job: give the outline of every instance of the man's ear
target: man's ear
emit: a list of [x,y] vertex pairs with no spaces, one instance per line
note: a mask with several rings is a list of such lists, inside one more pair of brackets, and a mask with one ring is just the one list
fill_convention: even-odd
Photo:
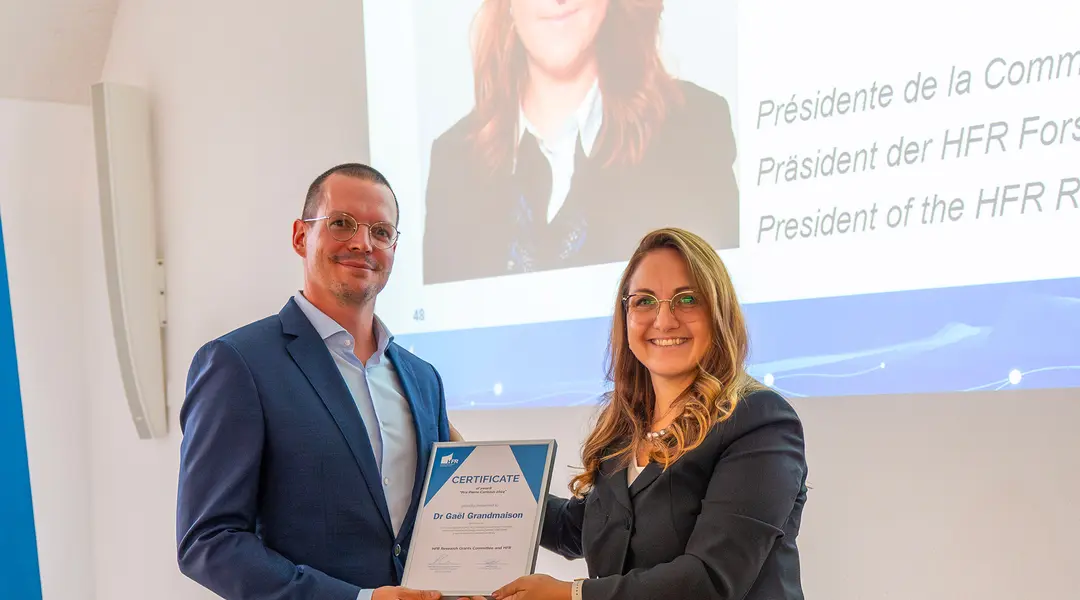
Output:
[[306,257],[307,228],[305,224],[301,219],[294,220],[292,236],[292,245],[295,252],[302,257]]

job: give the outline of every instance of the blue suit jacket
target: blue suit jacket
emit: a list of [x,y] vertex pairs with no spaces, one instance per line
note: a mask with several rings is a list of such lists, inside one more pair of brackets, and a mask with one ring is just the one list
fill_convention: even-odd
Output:
[[442,382],[435,368],[391,342],[385,353],[396,369],[416,425],[418,459],[411,507],[398,535],[394,536],[378,468],[361,416],[325,344],[293,299],[278,314],[248,325],[204,345],[195,355],[187,379],[187,394],[179,417],[182,432],[177,511],[178,564],[185,575],[227,599],[355,599],[360,589],[399,584],[432,444],[450,439]]

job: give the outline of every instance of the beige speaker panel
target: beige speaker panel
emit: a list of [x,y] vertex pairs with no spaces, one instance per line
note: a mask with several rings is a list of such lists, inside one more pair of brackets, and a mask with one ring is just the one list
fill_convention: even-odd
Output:
[[126,401],[139,437],[144,439],[165,437],[168,432],[163,343],[165,325],[163,260],[158,256],[155,209],[150,102],[146,92],[136,87],[111,83],[101,83],[91,86],[103,243],[111,321]]

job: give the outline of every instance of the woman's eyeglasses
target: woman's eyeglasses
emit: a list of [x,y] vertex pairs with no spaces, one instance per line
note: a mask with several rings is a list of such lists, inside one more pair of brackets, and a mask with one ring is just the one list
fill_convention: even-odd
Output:
[[669,299],[662,300],[648,293],[635,293],[622,297],[628,314],[636,322],[651,322],[658,316],[661,304],[667,302],[673,315],[682,322],[691,322],[700,318],[704,313],[704,305],[696,292],[688,290],[677,293]]

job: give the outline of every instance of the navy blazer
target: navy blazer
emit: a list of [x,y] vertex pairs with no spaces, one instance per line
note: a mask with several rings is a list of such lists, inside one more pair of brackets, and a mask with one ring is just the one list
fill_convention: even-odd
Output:
[[567,558],[586,558],[590,579],[583,584],[583,600],[803,600],[796,540],[807,493],[803,429],[796,412],[782,397],[769,389],[748,394],[737,406],[732,417],[711,429],[704,442],[665,470],[651,462],[628,488],[626,472],[613,458],[603,462],[594,487],[584,498],[564,499],[550,496],[547,503],[541,545]]
[[375,588],[400,582],[432,443],[450,439],[442,381],[434,367],[391,342],[385,353],[395,367],[416,426],[418,459],[411,507],[398,535],[394,535],[377,465],[360,413],[327,347],[298,305],[291,298],[280,313],[240,328],[201,347],[192,360],[180,422],[183,433],[177,507],[178,564],[184,574],[226,599],[285,599],[355,600],[361,588]]

